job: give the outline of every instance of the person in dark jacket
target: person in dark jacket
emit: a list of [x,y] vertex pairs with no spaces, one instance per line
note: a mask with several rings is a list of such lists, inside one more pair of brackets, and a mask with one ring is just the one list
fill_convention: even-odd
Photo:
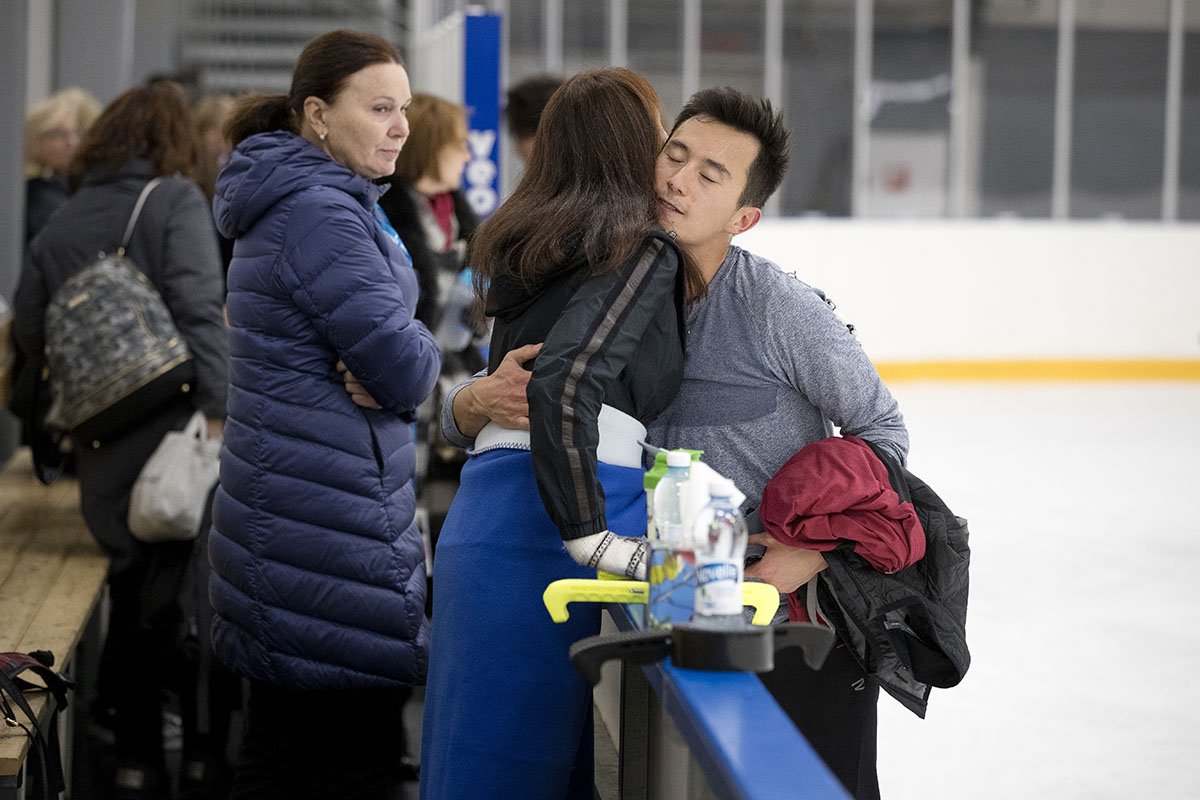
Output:
[[432,95],[418,92],[413,95],[408,117],[412,132],[397,160],[396,170],[390,179],[391,188],[380,200],[380,205],[391,221],[409,253],[420,284],[421,296],[417,304],[416,317],[432,330],[437,331],[446,295],[465,265],[467,241],[480,222],[461,191],[462,172],[470,158],[465,107]]
[[164,409],[155,409],[137,426],[95,446],[76,448],[83,517],[91,532],[112,558],[108,580],[111,602],[108,635],[101,664],[100,695],[112,704],[118,765],[116,780],[118,798],[165,797],[167,789],[162,738],[162,691],[169,681],[166,673],[181,634],[180,589],[192,551],[192,542],[144,543],[135,539],[126,522],[130,493],[137,476],[166,433],[181,428],[197,409],[207,416],[210,436],[219,436],[226,410],[228,342],[222,315],[221,266],[206,201],[197,184],[198,145],[181,89],[164,81],[128,90],[105,109],[82,143],[70,170],[79,189],[52,217],[30,245],[16,296],[15,333],[26,355],[41,354],[45,344],[45,309],[60,286],[103,251],[115,252],[140,192],[154,176],[164,180],[149,193],[126,253],[161,294],[192,355],[195,368],[194,390]]
[[[234,784],[233,797],[384,798],[397,788],[403,769],[402,705],[410,686],[424,680],[427,662],[424,552],[414,515],[412,419],[437,379],[441,356],[431,332],[415,318],[417,277],[377,206],[381,190],[373,181],[389,174],[410,130],[405,115],[412,92],[396,49],[379,36],[336,30],[310,41],[299,56],[288,95],[254,96],[241,101],[226,131],[236,147],[218,180],[214,209],[220,232],[236,240],[227,282],[231,357],[229,416],[209,547],[214,650],[221,662],[250,680],[246,730]],[[347,370],[378,401],[379,409],[359,409],[345,393],[339,369]]]
[[540,605],[546,584],[560,578],[594,576],[596,568],[632,577],[645,574],[645,511],[639,438],[678,388],[683,362],[683,258],[656,221],[653,168],[662,133],[658,98],[646,80],[628,70],[613,68],[576,75],[554,96],[542,119],[539,144],[515,193],[477,231],[470,256],[481,285],[487,282],[486,313],[495,318],[489,357],[495,362],[531,343],[544,342],[529,379],[529,433],[492,426],[481,432],[441,534],[435,567],[432,651],[425,705],[421,766],[422,797],[431,800],[466,798],[593,798],[591,691],[567,660],[570,643],[599,631],[599,610],[575,612],[567,624],[555,625]]
[[[30,107],[26,114],[24,130],[25,160],[25,228],[24,243],[26,248],[53,214],[71,195],[68,172],[83,135],[99,115],[103,106],[83,89],[72,87],[60,91]],[[73,455],[61,451],[56,433],[46,429],[36,409],[48,404],[49,386],[41,377],[43,364],[40,356],[29,359],[17,347],[12,367],[13,387],[9,407],[21,421],[20,444],[29,446],[36,476],[47,484],[63,473],[75,474]]]
[[83,89],[72,87],[58,92],[30,108],[25,117],[25,161],[26,195],[25,244],[29,243],[54,212],[70,195],[67,172],[82,137],[101,112],[101,104]]
[[[447,388],[485,366],[480,347],[487,328],[477,322],[466,259],[467,242],[480,222],[460,188],[463,170],[470,157],[467,136],[467,112],[463,106],[435,96],[417,92],[407,113],[412,132],[399,156],[389,189],[379,201],[412,258],[421,291],[415,316],[436,334],[443,357],[440,385]],[[440,529],[457,486],[465,453],[441,439],[436,421],[443,391],[440,387],[421,408],[417,437],[424,469],[418,476],[418,503],[428,514],[431,552],[435,554]]]

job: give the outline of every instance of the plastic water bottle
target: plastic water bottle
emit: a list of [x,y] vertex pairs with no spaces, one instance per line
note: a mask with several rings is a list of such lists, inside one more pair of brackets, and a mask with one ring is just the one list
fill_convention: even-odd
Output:
[[684,451],[669,451],[666,456],[667,471],[655,489],[654,499],[656,538],[661,543],[679,548],[684,542],[684,530],[683,519],[685,494],[690,472],[691,460],[690,454]]
[[667,470],[653,490],[653,531],[649,537],[648,594],[646,612],[647,627],[659,627],[688,621],[692,615],[695,581],[690,533],[684,525],[684,508],[691,464],[691,454],[684,451],[671,451],[666,454]]
[[697,517],[692,533],[696,575],[695,609],[693,621],[697,626],[716,627],[739,627],[743,625],[742,604],[743,567],[748,538],[746,524],[739,510],[732,502],[733,485],[728,479],[718,478],[712,481],[709,488],[710,501]]

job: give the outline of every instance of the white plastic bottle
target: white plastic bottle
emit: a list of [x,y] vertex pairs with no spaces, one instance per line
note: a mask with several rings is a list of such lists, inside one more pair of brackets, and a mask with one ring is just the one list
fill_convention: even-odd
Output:
[[699,626],[714,627],[739,627],[743,624],[742,607],[743,568],[748,536],[745,522],[739,510],[732,502],[733,485],[727,478],[714,478],[709,487],[710,501],[697,517],[692,533],[692,545],[695,556],[697,585],[693,623]]
[[667,452],[667,472],[660,480],[654,491],[654,521],[658,543],[680,548],[684,541],[683,519],[685,495],[690,473],[691,457],[688,452],[680,450]]
[[654,529],[649,538],[648,594],[646,612],[646,627],[660,627],[688,621],[692,614],[694,583],[690,538],[684,524],[684,514],[691,462],[691,454],[685,451],[669,451],[666,456],[667,470],[653,491],[653,521]]

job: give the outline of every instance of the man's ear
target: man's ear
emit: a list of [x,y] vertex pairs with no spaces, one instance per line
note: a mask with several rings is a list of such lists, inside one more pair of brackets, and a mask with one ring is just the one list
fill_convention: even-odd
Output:
[[726,230],[731,236],[735,236],[744,232],[754,227],[762,218],[762,209],[751,206],[743,206],[734,213],[727,226]]

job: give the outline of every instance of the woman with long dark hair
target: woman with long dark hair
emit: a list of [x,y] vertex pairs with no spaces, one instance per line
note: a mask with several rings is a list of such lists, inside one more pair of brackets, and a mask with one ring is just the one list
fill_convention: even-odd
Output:
[[[381,190],[373,181],[391,174],[409,131],[405,114],[412,92],[396,48],[379,36],[336,30],[311,40],[299,56],[289,93],[242,100],[226,130],[235,148],[217,183],[214,207],[219,230],[236,241],[227,280],[231,355],[229,415],[210,546],[214,649],[221,662],[249,680],[247,726],[234,783],[233,798],[381,798],[392,797],[404,775],[402,704],[427,669],[424,549],[414,518],[412,419],[437,379],[441,357],[432,335],[414,316],[418,285],[409,261],[377,204]],[[381,407],[357,408],[344,390],[340,369],[349,369]]]
[[222,269],[207,203],[197,183],[199,146],[181,86],[158,80],[127,91],[111,103],[90,128],[72,162],[69,176],[78,190],[52,216],[30,246],[16,296],[15,333],[25,355],[39,358],[45,346],[45,310],[58,288],[102,252],[115,252],[137,199],[151,178],[163,179],[147,196],[126,253],[161,294],[194,359],[195,377],[193,390],[164,408],[156,408],[135,426],[100,441],[82,443],[75,451],[83,515],[90,530],[112,559],[108,580],[111,603],[109,629],[100,668],[100,707],[110,706],[118,761],[115,798],[165,798],[170,785],[165,772],[162,735],[162,693],[182,635],[179,596],[194,542],[145,543],[135,539],[127,523],[130,494],[136,478],[167,432],[180,429],[197,409],[206,415],[211,436],[219,436],[226,411],[228,341],[222,317]]
[[679,387],[683,366],[684,259],[657,221],[654,163],[663,139],[658,97],[644,78],[626,69],[612,68],[573,76],[557,91],[545,110],[525,173],[515,192],[476,233],[470,256],[494,326],[489,355],[492,369],[511,351],[543,341],[528,386],[530,431],[507,430],[492,424],[480,432],[440,538],[435,567],[432,651],[423,729],[422,796],[427,799],[593,797],[591,690],[568,663],[569,644],[599,631],[598,609],[573,610],[569,623],[556,626],[541,605],[545,585],[559,578],[594,576],[597,569],[633,577],[645,574],[645,517],[640,446],[645,424],[666,407]]

